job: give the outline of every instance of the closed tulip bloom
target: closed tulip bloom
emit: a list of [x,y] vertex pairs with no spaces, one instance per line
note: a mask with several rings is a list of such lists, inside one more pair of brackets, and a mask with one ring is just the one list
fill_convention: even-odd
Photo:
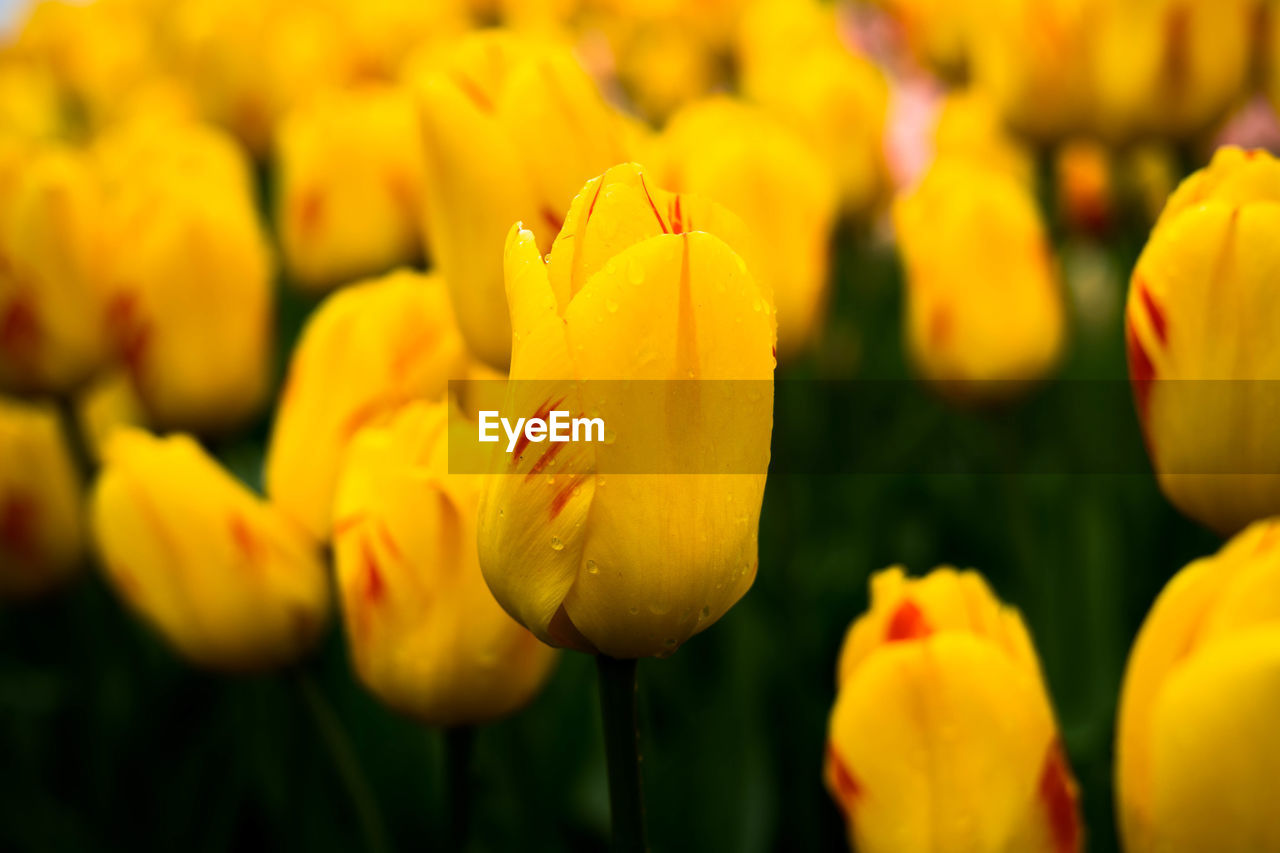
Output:
[[1280,825],[1274,816],[1274,782],[1280,771],[1280,743],[1275,724],[1280,706],[1280,522],[1274,519],[1253,523],[1212,556],[1192,562],[1168,583],[1149,613],[1132,649],[1121,696],[1116,739],[1116,795],[1120,826],[1127,853],[1190,853],[1211,850],[1227,853],[1263,853],[1280,850]]
[[112,250],[103,267],[108,297],[107,324],[118,356],[128,371],[155,426],[212,433],[240,426],[261,409],[268,392],[273,325],[272,256],[249,189],[248,163],[232,139],[212,128],[162,122],[124,129],[103,141],[99,156],[111,197],[107,227]]
[[389,87],[366,87],[352,90],[337,90],[310,98],[285,116],[278,129],[275,143],[278,172],[275,218],[290,279],[307,290],[316,291],[418,261],[421,256],[424,167],[416,108],[408,93]]
[[[479,548],[485,578],[500,604],[538,637],[552,644],[622,658],[667,655],[722,616],[750,588],[757,566],[757,529],[771,434],[775,323],[769,295],[732,246],[744,244],[744,228],[731,214],[711,202],[650,187],[639,167],[628,163],[589,182],[575,200],[547,263],[531,231],[512,228],[505,258],[513,331],[513,362],[503,414],[525,416],[553,407],[586,412],[571,380],[754,380],[734,393],[753,396],[752,406],[723,406],[691,398],[659,415],[650,407],[643,426],[625,418],[627,403],[602,391],[591,403],[620,433],[633,426],[643,459],[625,459],[627,442],[535,445],[515,454],[496,453],[480,507]],[[740,473],[608,474],[612,465],[633,471],[661,460],[688,459],[710,443],[741,463]],[[715,396],[717,383],[672,381],[669,385]],[[548,394],[567,393],[560,403]]]
[[895,203],[894,222],[905,273],[907,341],[911,357],[922,377],[942,384],[943,392],[978,399],[1007,396],[1048,373],[1054,367],[1063,344],[1065,321],[1059,286],[1045,232],[1029,188],[1007,173],[961,159],[945,158],[935,162],[918,186]]
[[1039,140],[1052,141],[1090,127],[1092,96],[1087,64],[1094,0],[992,0],[981,5],[980,20],[971,29],[971,77],[975,87],[990,94],[1004,120],[1015,130]]
[[466,365],[466,351],[453,319],[444,282],[440,276],[398,271],[382,278],[353,285],[331,295],[309,319],[294,352],[276,414],[265,465],[265,486],[271,500],[319,541],[329,536],[337,478],[347,445],[362,427],[377,424],[407,402],[418,399],[437,400],[445,396],[450,379],[461,378]]
[[991,99],[983,92],[973,89],[948,94],[939,111],[934,129],[935,156],[940,159],[960,158],[1007,173],[1029,188],[1035,185],[1034,163],[1029,148],[1006,128]]
[[11,170],[8,155],[0,168],[5,173],[0,179],[0,385],[22,391],[60,392],[71,389],[86,379],[106,358],[106,341],[103,332],[103,294],[99,268],[102,249],[102,193],[91,165],[81,153],[60,147],[13,149],[18,168]]
[[627,158],[623,120],[602,98],[595,85],[565,46],[504,31],[489,31],[464,38],[442,59],[420,62],[409,76],[421,100],[427,171],[428,250],[448,282],[460,326],[472,353],[492,366],[505,369],[510,358],[511,333],[503,287],[502,242],[513,221],[526,221],[544,251],[549,249],[575,193],[588,178]]
[[1280,513],[1280,435],[1275,428],[1273,385],[1280,376],[1280,353],[1274,332],[1280,322],[1280,305],[1273,276],[1276,228],[1280,227],[1280,164],[1266,152],[1224,148],[1217,152],[1209,166],[1186,179],[1169,199],[1133,272],[1126,309],[1126,335],[1130,375],[1151,461],[1166,497],[1185,514],[1226,535],[1236,532],[1253,520]]
[[[556,653],[511,619],[494,600],[481,573],[476,552],[476,518],[480,484],[478,475],[449,474],[449,403],[410,403],[385,425],[367,427],[351,442],[336,498],[334,542],[339,593],[352,659],[360,679],[386,704],[431,725],[475,724],[503,716],[526,704],[543,684]],[[461,418],[455,429],[476,429]]]
[[98,463],[102,462],[104,450],[108,440],[119,429],[126,427],[146,427],[148,423],[147,414],[128,373],[121,368],[103,373],[84,389],[77,400],[76,414],[79,427],[88,451]]
[[1092,40],[1093,73],[1097,96],[1096,119],[1100,131],[1111,140],[1124,141],[1143,135],[1186,138],[1210,128],[1248,95],[1259,0],[1227,0],[1211,3],[1182,0],[1138,0],[1134,2],[1097,4]]
[[96,544],[109,580],[124,601],[184,657],[197,665],[228,671],[262,670],[294,662],[313,645],[327,619],[329,604],[328,580],[317,547],[281,514],[234,479],[191,438],[183,434],[160,438],[134,428],[115,432],[106,448],[104,465],[92,496],[91,521]]
[[25,403],[0,397],[0,598],[21,598],[37,595],[61,584],[79,569],[84,555],[83,509],[80,483],[56,412],[51,405]]
[[888,181],[884,152],[884,134],[890,93],[883,73],[872,61],[851,51],[840,40],[831,8],[816,2],[797,3],[793,0],[755,0],[741,23],[738,51],[744,95],[763,106],[802,135],[826,163],[828,170],[835,176],[842,209],[864,216],[881,200]]
[[829,722],[825,777],[828,789],[847,821],[850,845],[861,853],[1005,853],[1069,853],[1083,849],[1076,786],[1065,757],[1032,640],[1017,610],[1001,604],[978,573],[942,567],[919,579],[908,579],[897,566],[872,577],[870,609],[850,626],[838,663],[838,692]]
[[719,202],[742,218],[755,238],[754,271],[771,287],[777,306],[779,357],[785,360],[798,354],[817,337],[825,313],[829,273],[829,242],[837,205],[831,173],[816,152],[798,135],[762,109],[723,96],[691,104],[673,118],[663,137],[659,183]]

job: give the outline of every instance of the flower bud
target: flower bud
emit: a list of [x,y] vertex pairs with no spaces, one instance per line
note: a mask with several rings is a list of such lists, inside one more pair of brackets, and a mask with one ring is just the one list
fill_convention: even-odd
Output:
[[91,524],[108,579],[125,602],[183,656],[198,665],[228,671],[261,670],[294,662],[314,643],[325,623],[329,605],[327,578],[317,548],[276,510],[250,492],[223,469],[191,438],[182,434],[160,439],[138,429],[123,429],[111,436],[105,451],[105,463],[92,497]]
[[49,405],[33,405],[0,397],[0,598],[32,597],[60,584],[80,568],[84,553],[81,487],[56,411]]
[[307,100],[284,117],[276,134],[278,177],[275,218],[290,279],[307,290],[317,291],[418,261],[421,255],[424,168],[416,108],[410,95],[392,88],[370,87],[326,93]]
[[[556,654],[509,617],[495,601],[481,574],[476,551],[476,516],[480,484],[476,475],[449,474],[448,403],[409,403],[386,425],[365,427],[351,443],[336,496],[334,542],[339,593],[353,662],[360,679],[388,705],[432,725],[474,724],[503,716],[526,704],[543,684]],[[461,418],[457,429],[475,428]]]
[[1187,138],[1210,128],[1246,97],[1248,91],[1259,0],[1223,0],[1211,4],[1173,0],[1143,0],[1136,2],[1093,4],[1091,38],[1094,86],[1096,90],[1095,121],[1105,138],[1123,142],[1142,135]]
[[1039,140],[1053,141],[1088,127],[1092,94],[1085,58],[1088,54],[1093,0],[991,0],[981,6],[980,19],[969,28],[972,40],[970,62],[973,86],[989,94],[1006,123],[1016,131]]
[[797,134],[760,109],[722,96],[690,104],[674,116],[663,137],[659,184],[712,199],[739,215],[755,238],[755,273],[770,284],[778,311],[778,343],[780,356],[784,360],[799,353],[815,339],[825,313],[829,266],[829,242],[837,205],[830,172],[815,151]]
[[905,273],[906,297],[906,334],[911,357],[923,378],[939,383],[943,393],[970,399],[990,399],[1009,395],[1048,373],[1057,362],[1064,338],[1064,311],[1047,240],[1031,191],[1008,173],[947,157],[934,163],[919,185],[895,204],[894,221]]
[[548,249],[577,190],[588,177],[626,159],[622,119],[603,99],[594,84],[565,47],[503,31],[490,31],[465,37],[443,59],[420,62],[410,78],[421,100],[427,169],[428,249],[448,282],[459,324],[472,353],[492,366],[505,369],[510,358],[511,330],[508,323],[501,262],[503,239],[512,222],[523,219],[537,233],[541,248]]
[[[602,391],[591,401],[606,423],[643,432],[644,459],[685,459],[710,445],[742,462],[741,473],[609,473],[613,464],[625,469],[626,441],[532,446],[521,453],[495,453],[480,508],[479,559],[490,589],[506,610],[547,643],[624,658],[667,655],[721,617],[749,588],[756,572],[758,522],[771,434],[775,323],[769,294],[755,280],[733,246],[742,233],[733,216],[713,203],[651,187],[639,167],[627,163],[587,183],[576,199],[546,263],[531,231],[512,228],[505,258],[514,355],[503,413],[524,417],[556,406],[574,412],[588,411],[577,387],[556,380],[658,380],[690,389],[691,398],[663,412],[664,422],[632,423],[624,414],[627,404]],[[710,405],[694,395],[713,383],[681,380],[751,380],[755,402],[751,407]],[[566,389],[562,404],[547,395],[551,389]],[[540,476],[554,460],[556,474]]]
[[118,129],[100,142],[97,154],[111,196],[105,228],[113,248],[104,265],[108,328],[115,348],[151,418],[158,427],[220,433],[240,425],[259,411],[268,393],[273,323],[272,258],[251,194],[248,164],[238,146],[224,133],[198,125],[144,122]]
[[21,164],[14,172],[4,163],[5,180],[0,181],[0,385],[22,391],[63,392],[81,384],[105,358],[102,286],[99,268],[102,252],[102,194],[90,164],[80,153],[63,147],[13,148]]
[[832,8],[817,2],[789,0],[756,0],[749,8],[740,27],[739,48],[743,92],[798,132],[825,161],[827,169],[835,176],[842,207],[851,212],[865,216],[881,198],[888,181],[884,152],[884,137],[889,94],[883,73],[868,58],[853,53],[840,41]]
[[382,278],[353,285],[331,295],[309,319],[294,352],[277,411],[265,462],[265,486],[272,501],[319,541],[328,537],[337,478],[347,445],[362,427],[378,423],[404,404],[415,399],[436,400],[444,397],[449,379],[460,378],[465,367],[465,350],[454,322],[442,277],[400,270]]
[[918,851],[1069,853],[1082,849],[1076,786],[1064,754],[1033,644],[1018,612],[1000,603],[978,573],[942,567],[919,579],[907,579],[899,566],[872,577],[870,609],[853,623],[845,639],[838,667],[838,694],[830,716],[825,773],[826,785],[848,822],[850,845],[862,853],[912,853]]
[[1272,851],[1280,849],[1280,830],[1270,793],[1280,769],[1280,744],[1275,723],[1280,711],[1280,605],[1280,521],[1273,519],[1250,525],[1213,556],[1194,561],[1169,581],[1145,620],[1130,655],[1120,702],[1116,740],[1116,791],[1119,822],[1127,853],[1191,853],[1195,851]]
[[1209,166],[1186,179],[1169,199],[1133,272],[1126,309],[1126,337],[1130,375],[1150,457],[1164,494],[1180,511],[1225,535],[1238,531],[1253,520],[1280,513],[1280,435],[1275,428],[1273,385],[1280,375],[1272,329],[1280,327],[1280,306],[1269,271],[1274,267],[1275,233],[1280,224],[1280,164],[1266,152],[1224,148],[1217,152]]

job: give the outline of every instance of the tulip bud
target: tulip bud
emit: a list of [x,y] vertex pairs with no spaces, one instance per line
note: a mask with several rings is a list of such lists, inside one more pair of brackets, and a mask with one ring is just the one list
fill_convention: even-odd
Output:
[[907,579],[899,566],[871,578],[871,608],[851,625],[841,651],[837,680],[838,692],[829,723],[825,776],[828,789],[848,822],[850,845],[862,853],[930,851],[1071,853],[1082,848],[1076,786],[1064,754],[1033,644],[1018,612],[997,600],[979,573],[942,567],[919,579]]
[[826,164],[803,139],[762,110],[722,96],[690,105],[674,116],[665,133],[660,184],[716,200],[741,217],[755,238],[755,272],[770,285],[777,305],[779,354],[784,360],[801,352],[817,335],[825,312],[829,266],[829,242],[837,204]]
[[1273,783],[1280,771],[1280,742],[1274,725],[1280,710],[1277,676],[1280,664],[1280,521],[1272,519],[1251,525],[1225,545],[1216,555],[1191,562],[1166,585],[1143,624],[1130,655],[1120,702],[1116,741],[1116,791],[1119,822],[1127,853],[1280,850],[1280,824],[1275,819]]
[[279,179],[275,216],[285,259],[292,280],[306,289],[316,291],[418,261],[421,257],[423,165],[417,114],[411,97],[393,88],[371,88],[337,91],[313,97],[284,117],[277,132],[276,149]]
[[1040,216],[1029,189],[1008,174],[974,163],[944,158],[934,164],[919,185],[895,204],[894,221],[905,272],[906,300],[906,334],[911,357],[923,378],[940,383],[944,393],[975,400],[1008,396],[1051,371],[1063,345],[1065,319],[1058,283]]
[[884,75],[872,61],[851,51],[840,41],[833,13],[824,3],[790,0],[757,0],[749,8],[740,28],[738,49],[743,92],[797,131],[825,161],[827,169],[835,176],[842,206],[848,211],[865,215],[880,200],[888,181],[884,152],[884,137],[889,94]]
[[1124,142],[1143,134],[1185,138],[1209,129],[1247,96],[1259,0],[1223,0],[1210,4],[1177,0],[1143,0],[1139,2],[1097,4],[1092,12],[1091,39],[1094,86],[1096,90],[1095,120],[1104,137]]
[[1028,187],[1034,187],[1034,165],[1029,149],[1007,130],[991,99],[978,90],[970,89],[946,96],[937,117],[933,140],[937,158],[961,158],[1007,173]]
[[0,598],[31,597],[58,585],[80,568],[84,549],[81,485],[65,440],[59,418],[52,406],[26,404],[0,397]]
[[436,400],[444,397],[449,379],[460,378],[465,366],[465,350],[454,322],[442,277],[400,270],[382,278],[354,285],[332,294],[309,319],[293,355],[272,432],[265,465],[265,488],[272,501],[319,541],[328,537],[337,478],[347,445],[362,427],[378,423],[404,404],[415,399]]
[[55,392],[69,390],[85,380],[105,357],[102,288],[99,270],[102,251],[101,219],[103,199],[90,165],[80,153],[59,147],[27,149],[19,168],[0,184],[0,384],[17,390]]
[[268,391],[273,324],[272,261],[250,190],[249,167],[236,143],[219,131],[199,126],[161,122],[125,127],[102,141],[98,156],[112,196],[106,226],[113,251],[104,264],[108,297],[107,322],[114,346],[153,422],[159,427],[218,432],[240,425],[259,411]]
[[[366,427],[350,444],[336,498],[334,539],[339,592],[353,662],[360,679],[388,705],[432,725],[476,724],[508,714],[529,702],[549,673],[556,654],[511,619],[494,600],[481,575],[476,549],[477,475],[449,474],[448,403],[416,403],[406,406],[387,425]],[[462,420],[457,428],[475,427]]]
[[991,0],[981,6],[981,19],[971,27],[971,76],[974,87],[990,94],[1006,123],[1019,132],[1041,140],[1053,141],[1088,126],[1092,91],[1083,58],[1087,56],[1093,0]]
[[502,31],[489,31],[463,38],[443,60],[422,62],[410,77],[421,99],[427,170],[427,218],[431,225],[427,238],[431,256],[447,279],[460,326],[471,351],[493,367],[506,368],[511,344],[501,266],[502,240],[512,222],[522,219],[530,224],[545,251],[558,231],[574,194],[588,177],[626,159],[622,119],[606,102],[566,48]]
[[1169,199],[1133,272],[1126,309],[1126,337],[1130,375],[1150,457],[1164,494],[1180,511],[1225,535],[1239,530],[1250,522],[1280,512],[1280,435],[1275,428],[1273,383],[1280,377],[1273,329],[1280,328],[1280,306],[1269,271],[1273,268],[1274,234],[1280,222],[1280,164],[1266,152],[1222,148],[1208,167],[1187,178]]
[[84,389],[77,402],[77,420],[88,450],[100,465],[105,447],[112,434],[122,427],[146,427],[148,423],[145,409],[126,371],[118,370],[105,373]]
[[[742,225],[716,204],[650,187],[639,167],[629,163],[588,182],[576,199],[545,264],[532,232],[516,227],[508,238],[505,261],[513,337],[512,368],[503,412],[526,417],[556,402],[545,394],[561,380],[660,380],[697,390],[709,385],[678,380],[750,380],[758,404],[734,415],[694,398],[663,412],[664,422],[631,423],[616,414],[627,405],[602,391],[597,402],[606,422],[645,433],[647,459],[685,458],[712,443],[743,464],[742,473],[610,474],[626,443],[537,445],[521,453],[495,453],[480,508],[479,535],[480,562],[491,591],[506,610],[545,642],[621,658],[669,655],[694,634],[712,625],[752,585],[757,565],[757,529],[771,434],[775,323],[769,293],[756,282],[733,245],[742,239]],[[561,404],[566,411],[587,411],[574,385]],[[560,474],[539,476],[554,461]]]
[[105,463],[92,497],[91,524],[107,577],[126,604],[163,636],[178,652],[197,665],[232,671],[267,669],[296,661],[315,641],[326,621],[329,604],[327,577],[316,547],[276,510],[243,487],[185,434],[159,438],[137,429],[123,429],[111,436],[105,451]]

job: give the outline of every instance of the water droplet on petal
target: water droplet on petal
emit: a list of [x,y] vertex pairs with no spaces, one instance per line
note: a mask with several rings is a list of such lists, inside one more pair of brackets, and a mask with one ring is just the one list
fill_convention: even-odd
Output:
[[631,284],[636,285],[640,284],[644,280],[645,272],[643,265],[638,261],[633,259],[630,264],[628,272],[628,279]]
[[599,573],[599,568],[597,564],[594,560],[587,560],[585,565],[587,573],[594,575]]
[[551,547],[554,551],[559,551],[563,550],[565,546],[562,540],[557,536],[552,536],[550,541]]
[[614,300],[610,299],[606,299],[606,308],[609,313],[616,313],[619,307],[618,303]]

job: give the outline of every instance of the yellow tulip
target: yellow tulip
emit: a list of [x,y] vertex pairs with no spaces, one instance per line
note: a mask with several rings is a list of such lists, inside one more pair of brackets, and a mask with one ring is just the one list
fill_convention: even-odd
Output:
[[66,147],[7,148],[0,169],[7,174],[0,181],[0,385],[24,391],[66,391],[84,381],[106,356],[106,343],[103,331],[103,293],[99,268],[102,251],[102,194],[91,165],[82,154]]
[[360,78],[393,80],[402,69],[402,65],[414,51],[428,44],[443,44],[459,38],[466,30],[468,23],[464,0],[362,0],[356,3],[342,2],[333,10],[352,43]]
[[565,47],[503,31],[488,31],[463,38],[445,58],[418,63],[409,77],[421,100],[427,168],[426,192],[429,253],[447,279],[460,326],[472,352],[493,367],[506,368],[511,344],[502,276],[502,240],[512,222],[522,218],[536,234],[544,251],[559,230],[571,200],[585,180],[626,158],[624,125]]
[[67,131],[66,106],[56,80],[48,68],[36,63],[0,60],[0,133],[13,134],[27,139],[46,140],[57,138]]
[[[667,655],[720,618],[751,586],[757,566],[757,526],[767,467],[772,418],[775,321],[769,293],[756,282],[733,245],[742,245],[743,228],[728,211],[697,197],[671,194],[649,185],[639,167],[627,163],[587,183],[569,211],[564,228],[545,263],[533,233],[517,226],[508,237],[505,261],[513,334],[512,368],[503,415],[524,416],[561,405],[549,393],[564,393],[563,408],[574,412],[597,411],[619,431],[615,443],[545,445],[552,451],[496,453],[479,509],[480,563],[490,588],[506,610],[546,643],[623,658]],[[740,473],[612,474],[696,455],[710,442],[741,464]],[[644,406],[643,418],[613,393],[616,383],[584,384],[594,380],[671,380],[658,385],[681,399],[672,407]],[[717,382],[685,380],[748,380],[750,406],[717,395]]]
[[985,6],[972,0],[878,0],[900,24],[910,51],[923,63],[944,77],[952,79],[963,77],[969,64],[972,42],[971,29],[984,25]]
[[277,187],[275,217],[286,264],[293,281],[313,292],[418,261],[421,257],[424,167],[415,105],[408,94],[387,86],[366,88],[329,92],[306,101],[284,117],[276,135]]
[[1280,826],[1275,819],[1273,783],[1280,770],[1280,743],[1275,724],[1280,708],[1277,674],[1280,665],[1280,522],[1273,519],[1252,524],[1213,556],[1194,561],[1169,581],[1148,615],[1131,652],[1120,703],[1116,745],[1116,792],[1119,821],[1127,853],[1190,853],[1207,849],[1227,853],[1262,853],[1280,850]]
[[991,99],[979,90],[969,89],[950,94],[946,97],[938,114],[933,139],[937,158],[963,158],[1006,173],[1029,188],[1035,185],[1034,165],[1030,150],[1016,137],[1007,130]]
[[1113,196],[1112,165],[1108,149],[1093,140],[1073,140],[1062,145],[1058,150],[1054,165],[1059,201],[1060,213],[1068,226],[1074,230],[1098,235],[1106,233],[1113,218]]
[[84,549],[83,512],[80,481],[67,446],[58,415],[51,405],[31,404],[0,398],[0,598],[16,598],[36,595],[61,584],[81,567]]
[[723,96],[691,104],[674,117],[663,136],[659,184],[716,200],[741,217],[755,238],[754,271],[772,288],[777,308],[779,357],[785,360],[799,353],[817,337],[825,313],[829,273],[829,243],[837,205],[831,175],[824,162],[802,138],[761,109]]
[[895,204],[894,221],[905,273],[907,342],[912,360],[923,377],[940,384],[941,391],[961,397],[985,399],[1005,397],[1047,374],[1056,363],[1063,344],[1065,319],[1059,287],[1046,236],[1031,191],[1010,174],[961,159],[945,158],[934,163],[919,185]]
[[651,121],[662,122],[683,105],[708,94],[724,84],[724,58],[696,32],[678,22],[668,21],[644,22],[621,18],[611,30],[615,57],[615,69],[618,80],[638,114]]
[[266,491],[274,503],[318,540],[326,539],[330,533],[334,495],[343,455],[350,441],[362,427],[379,423],[402,405],[416,399],[443,399],[450,379],[462,378],[466,352],[453,320],[445,285],[440,276],[398,271],[382,278],[353,285],[330,295],[308,321],[291,360],[269,444],[265,468]]
[[1132,0],[1122,3],[1098,3],[1092,39],[1093,73],[1097,96],[1096,123],[1107,138],[1122,141],[1144,135],[1185,137],[1205,131],[1247,97],[1259,4],[1258,0],[1225,0],[1209,3],[1180,0]]
[[974,86],[990,94],[1004,120],[1017,131],[1042,140],[1054,140],[1089,127],[1092,92],[1086,66],[1095,0],[990,0],[981,6],[981,21],[971,28],[971,75]]
[[837,180],[842,207],[863,216],[880,200],[888,182],[883,143],[890,91],[881,70],[867,58],[851,52],[839,40],[833,15],[817,2],[797,3],[793,0],[756,0],[749,9],[740,28],[738,51],[744,95],[761,104],[800,133],[821,156]]
[[329,605],[328,580],[317,547],[282,515],[225,472],[191,437],[181,435],[159,438],[137,429],[123,429],[111,436],[105,451],[105,463],[92,495],[91,525],[107,577],[122,599],[184,657],[199,665],[229,671],[260,670],[292,663],[310,648],[326,623]]
[[861,853],[913,853],[919,851],[978,853],[1075,853],[1082,843],[1076,788],[1060,740],[1033,643],[1017,611],[1000,603],[978,573],[942,567],[919,579],[907,579],[897,566],[872,577],[870,609],[849,628],[839,660],[837,697],[830,716],[825,771],[826,784],[848,824],[850,844]]
[[191,81],[205,117],[233,131],[258,156],[268,151],[276,123],[290,107],[308,94],[351,82],[358,74],[360,61],[345,21],[339,13],[342,5],[329,0],[302,3],[295,0],[178,0],[172,13],[169,48],[177,61],[177,71]]
[[1126,308],[1126,335],[1130,375],[1151,461],[1166,497],[1185,514],[1224,534],[1235,533],[1253,520],[1280,513],[1280,437],[1275,428],[1275,397],[1271,389],[1280,374],[1280,349],[1275,344],[1280,312],[1273,285],[1275,230],[1280,224],[1280,163],[1266,152],[1224,148],[1217,152],[1209,166],[1186,179],[1169,199],[1134,270]]
[[115,370],[103,374],[83,390],[77,401],[77,420],[88,450],[97,462],[101,463],[107,442],[118,429],[125,427],[147,427],[148,420],[143,403],[139,397],[126,370]]
[[108,297],[107,322],[117,352],[154,424],[160,427],[218,433],[240,425],[259,411],[268,393],[273,324],[272,257],[253,200],[248,162],[234,140],[219,131],[193,124],[161,122],[125,126],[103,138],[97,153],[110,198],[106,225],[111,251],[103,266]]
[[[336,498],[334,542],[339,593],[352,658],[359,678],[386,704],[431,725],[477,724],[508,714],[529,702],[549,673],[556,654],[510,618],[495,601],[481,574],[476,551],[476,517],[480,486],[477,475],[449,474],[448,403],[410,403],[385,425],[365,427],[350,444]],[[462,420],[454,429],[475,428]]]

